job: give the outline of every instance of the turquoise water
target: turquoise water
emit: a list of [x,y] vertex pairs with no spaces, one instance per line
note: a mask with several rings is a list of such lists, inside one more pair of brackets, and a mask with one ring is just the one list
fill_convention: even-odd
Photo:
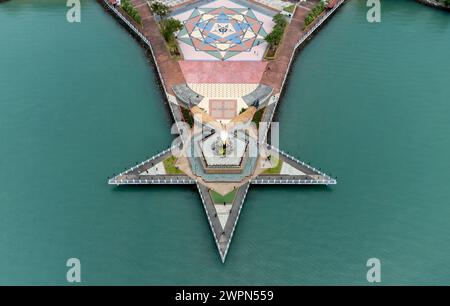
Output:
[[382,261],[382,284],[450,284],[450,189],[447,185],[450,162],[449,78],[450,17],[447,13],[421,6],[413,1],[383,1],[381,24],[367,24],[365,1],[350,1],[298,56],[276,119],[281,120],[281,146],[289,152],[338,177],[339,185],[332,187],[253,187],[249,192],[226,263],[220,262],[198,195],[192,187],[154,187],[112,188],[105,183],[108,177],[168,146],[172,138],[169,131],[171,119],[157,86],[154,72],[139,44],[94,1],[83,1],[82,24],[68,24],[65,20],[65,1],[36,1],[14,0],[0,5],[0,284],[66,284],[66,260],[73,256],[82,260],[82,284],[366,284],[366,260],[375,256]]

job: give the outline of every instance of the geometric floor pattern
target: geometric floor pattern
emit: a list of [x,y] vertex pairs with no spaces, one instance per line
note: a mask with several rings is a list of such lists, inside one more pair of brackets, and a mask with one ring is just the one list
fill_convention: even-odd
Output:
[[202,51],[220,60],[226,60],[242,52],[251,52],[252,48],[265,42],[264,39],[267,34],[263,27],[263,22],[258,19],[252,9],[246,8],[227,8],[222,6],[217,8],[211,8],[203,7],[194,9],[188,19],[183,22],[184,26],[177,36],[180,41],[193,47],[197,51]]

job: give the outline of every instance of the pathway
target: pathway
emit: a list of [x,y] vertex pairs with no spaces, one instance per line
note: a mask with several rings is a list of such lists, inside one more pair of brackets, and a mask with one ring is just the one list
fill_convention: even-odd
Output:
[[184,77],[178,62],[169,55],[165,42],[160,32],[157,24],[148,5],[146,0],[131,0],[131,2],[140,13],[142,20],[142,25],[141,30],[150,42],[154,51],[157,64],[158,65],[168,93],[173,95],[173,91],[172,89],[173,85],[185,83]]
[[297,7],[290,23],[287,29],[282,42],[278,49],[276,59],[272,61],[270,61],[260,83],[274,87],[274,94],[275,94],[280,92],[285,75],[288,71],[291,57],[296,45],[303,34],[304,20],[310,9],[316,5],[320,0],[310,0],[301,3],[301,6]]

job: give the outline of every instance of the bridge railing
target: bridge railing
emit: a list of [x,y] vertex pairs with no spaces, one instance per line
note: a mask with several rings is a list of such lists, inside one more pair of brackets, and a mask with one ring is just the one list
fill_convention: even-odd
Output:
[[269,144],[267,144],[267,147],[272,150],[273,150],[291,160],[303,166],[324,177],[328,180],[334,180],[335,182],[335,179],[324,173],[318,169],[315,168],[300,160],[277,148]]

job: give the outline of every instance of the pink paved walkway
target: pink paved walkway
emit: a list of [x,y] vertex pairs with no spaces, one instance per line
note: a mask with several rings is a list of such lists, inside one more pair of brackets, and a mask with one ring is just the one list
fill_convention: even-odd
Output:
[[187,83],[232,83],[257,84],[261,82],[262,77],[267,65],[267,62],[253,62],[249,61],[245,62],[219,61],[180,61],[179,63],[185,79]]
[[172,89],[173,85],[185,83],[182,73],[177,61],[175,59],[171,58],[167,50],[166,44],[161,34],[149,8],[145,0],[131,0],[131,2],[140,13],[142,20],[142,26],[138,26],[143,33],[152,44],[156,59],[160,68],[161,74],[166,86],[166,90],[171,94],[174,94]]
[[286,31],[280,46],[275,60],[271,61],[261,81],[264,84],[274,88],[274,93],[279,93],[281,89],[284,78],[289,68],[290,59],[297,43],[302,35],[305,23],[304,22],[306,16],[310,11],[310,9],[316,5],[320,0],[307,0],[306,2],[302,2],[300,6],[296,9],[293,17]]

